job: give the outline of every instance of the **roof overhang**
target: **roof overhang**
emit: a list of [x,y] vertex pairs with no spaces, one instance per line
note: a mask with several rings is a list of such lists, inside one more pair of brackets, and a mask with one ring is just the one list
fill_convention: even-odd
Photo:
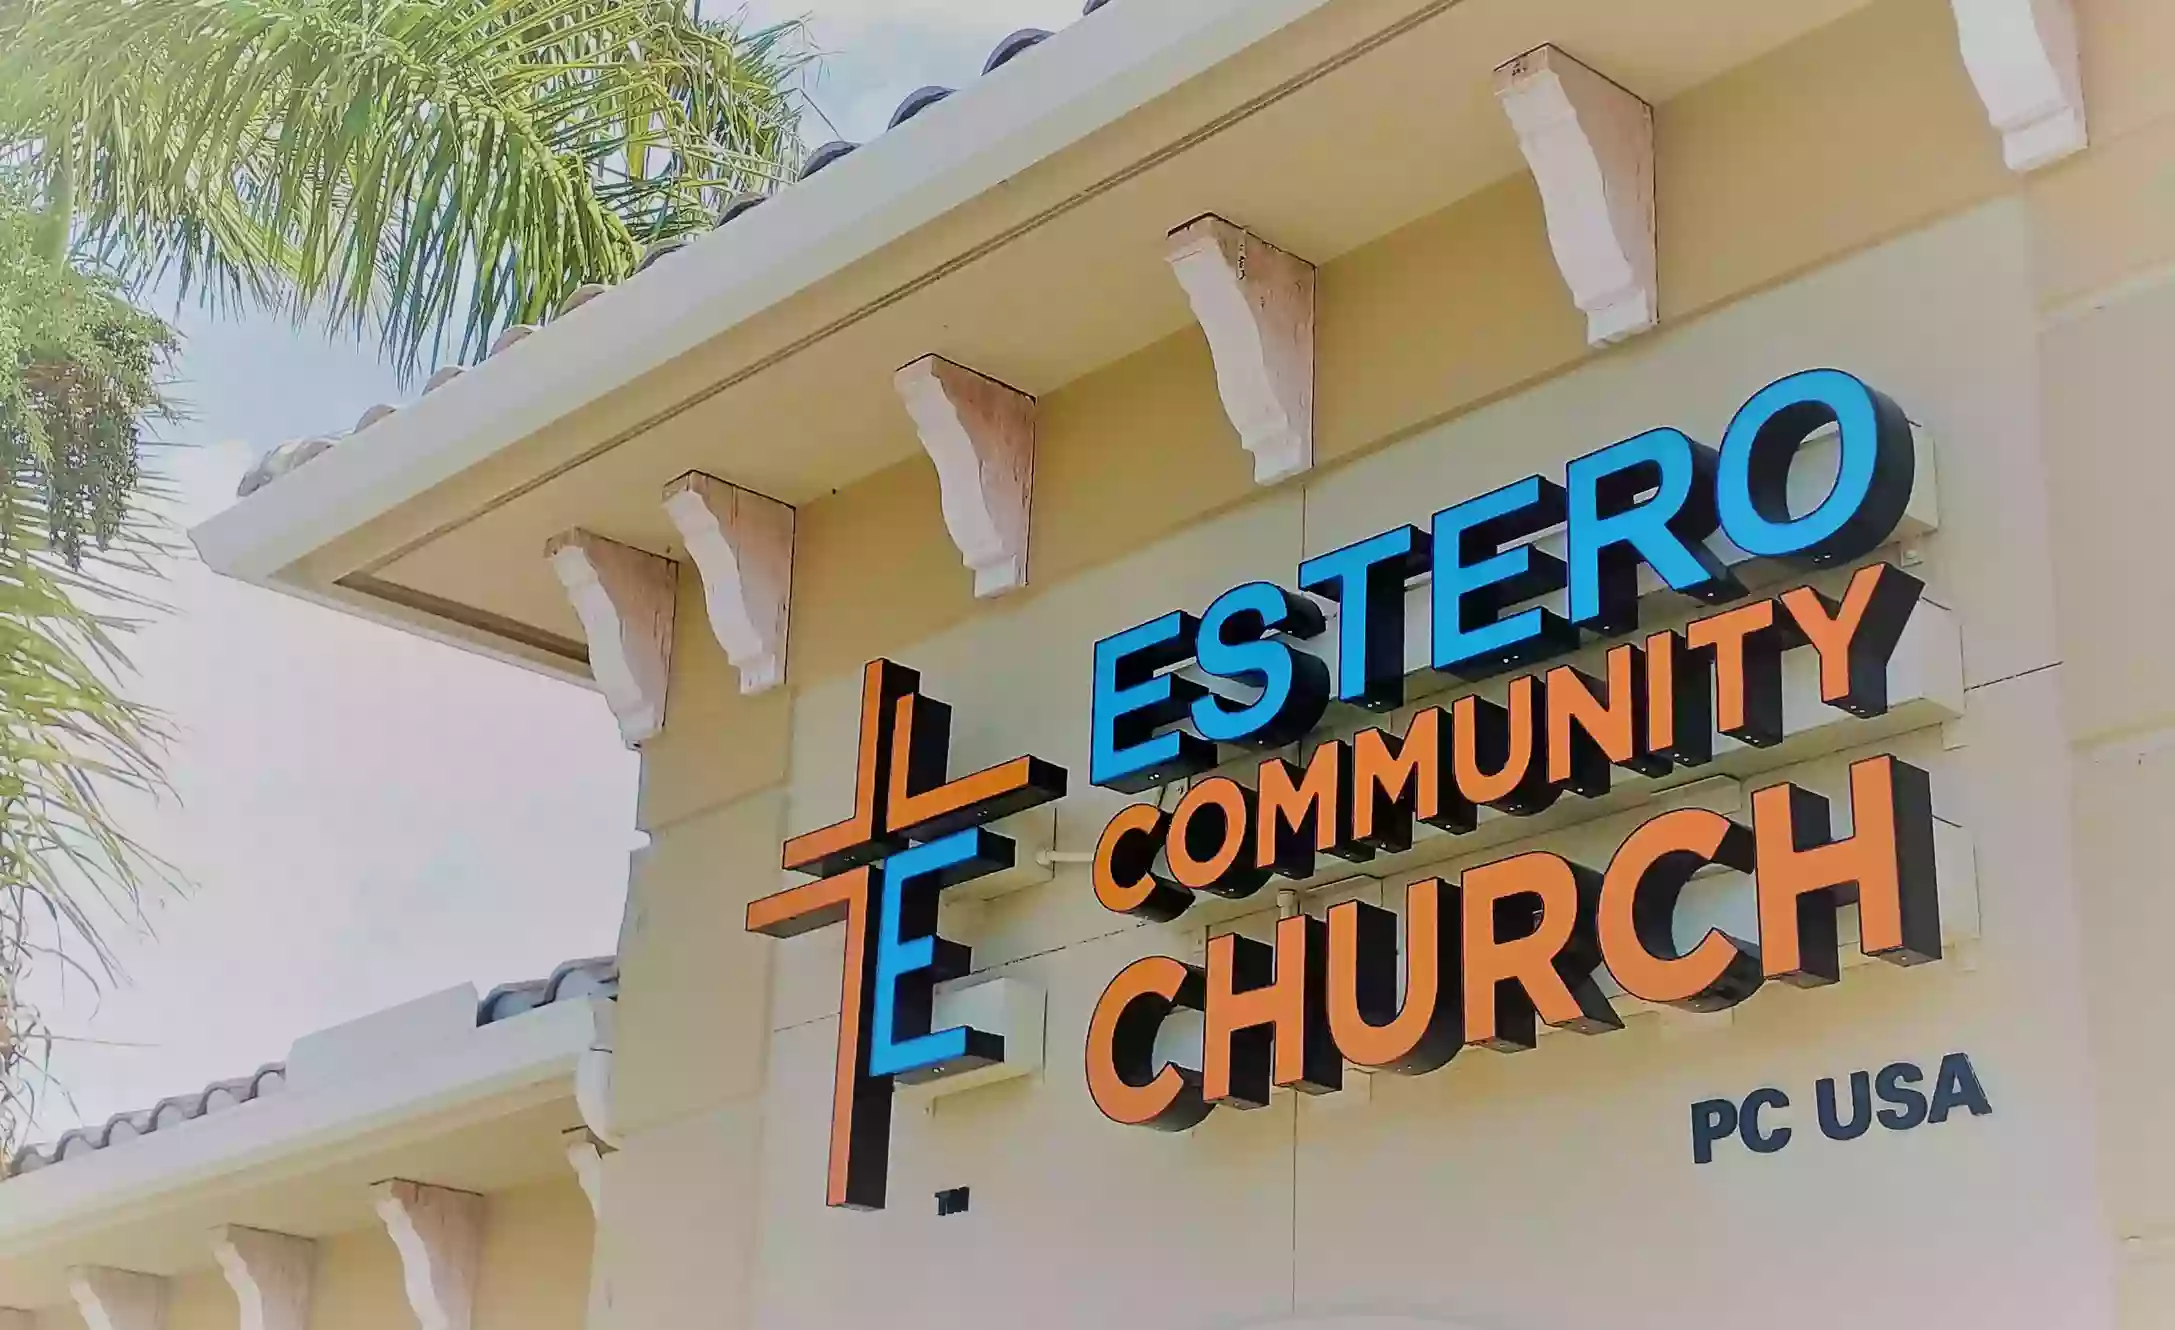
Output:
[[893,370],[928,353],[946,354],[1041,397],[1187,328],[1188,307],[1160,256],[1164,233],[1208,211],[1240,220],[1276,245],[1323,265],[1521,171],[1518,145],[1491,91],[1494,67],[1544,41],[1567,47],[1656,104],[1858,7],[1864,0],[1745,7],[1730,0],[1548,0],[1197,0],[1185,5],[1114,3],[901,126],[270,484],[192,532],[213,569],[577,679],[589,673],[580,626],[544,564],[544,541],[577,525],[653,553],[674,553],[677,540],[658,503],[663,485],[692,469],[798,506],[918,455],[917,439],[890,387]]
[[245,578],[268,578],[322,545],[739,326],[1120,119],[1332,0],[1198,0],[1185,6],[1125,5],[1059,36],[1064,58],[984,79],[899,132],[875,140],[845,165],[812,178],[738,221],[730,243],[699,244],[656,276],[631,282],[585,314],[581,337],[551,338],[524,349],[522,372],[481,373],[406,409],[397,428],[373,432],[369,448],[339,450],[254,502],[241,502],[193,532],[200,553],[215,570]]
[[588,1050],[609,1047],[612,1003],[602,997],[569,998],[372,1066],[371,1074],[300,1086],[0,1182],[0,1306],[45,1306],[67,1301],[62,1279],[67,1268],[90,1264],[164,1275],[209,1264],[208,1234],[215,1225],[230,1223],[303,1236],[318,1236],[373,1224],[368,1187],[378,1181],[403,1177],[481,1193],[570,1172],[561,1133],[581,1123],[575,1104],[576,1068]]

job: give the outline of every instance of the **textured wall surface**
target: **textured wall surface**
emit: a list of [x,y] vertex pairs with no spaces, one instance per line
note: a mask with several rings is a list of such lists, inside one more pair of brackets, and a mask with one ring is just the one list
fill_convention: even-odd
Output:
[[[2175,794],[2161,641],[2173,622],[2156,555],[2168,480],[2156,397],[2175,335],[2175,301],[2153,284],[2175,253],[2173,95],[2141,53],[2171,22],[2151,0],[2081,0],[2094,150],[2028,180],[2005,171],[1939,0],[1887,0],[1659,107],[1663,328],[1603,356],[1590,354],[1548,256],[1530,183],[1510,179],[1323,268],[1319,469],[1295,483],[1258,491],[1217,405],[1205,349],[1192,334],[1151,347],[1044,399],[1032,588],[996,604],[969,602],[925,465],[899,466],[803,511],[791,698],[740,703],[712,643],[683,634],[676,666],[689,689],[645,790],[654,842],[639,871],[622,1002],[628,1149],[614,1160],[601,1262],[614,1274],[616,1326],[991,1325],[1209,1327],[1368,1311],[1492,1327],[1671,1326],[1747,1305],[1772,1326],[1824,1326],[1843,1306],[1870,1324],[2161,1325],[2175,1310],[2175,1159],[2162,1140],[2175,1080],[2148,1054],[2155,1000],[2161,795]],[[1691,1035],[1651,1017],[1605,1039],[1553,1038],[1516,1060],[1470,1051],[1438,1075],[1212,1119],[1177,1138],[1111,1127],[1087,1099],[1078,1054],[1093,999],[1130,958],[1195,952],[1200,925],[1140,926],[1100,911],[1079,868],[1000,899],[948,909],[945,933],[975,946],[977,969],[1024,976],[1050,992],[1044,1072],[898,1115],[890,1210],[878,1216],[826,1212],[821,1190],[841,950],[836,930],[752,946],[735,925],[745,901],[776,889],[775,840],[835,820],[850,806],[859,666],[879,653],[921,670],[927,691],[955,704],[955,772],[1031,751],[1073,768],[1056,845],[1086,851],[1120,798],[1085,787],[1090,648],[1096,638],[1258,577],[1289,583],[1299,561],[1662,423],[1715,442],[1735,405],[1775,376],[1832,363],[1894,394],[1936,442],[1943,524],[1915,570],[1961,618],[1968,708],[1960,721],[1879,744],[1934,771],[1937,807],[1972,837],[1983,935],[1934,968],[1856,970],[1827,992],[1766,991],[1720,1028]],[[1842,1144],[1820,1140],[1807,1107],[1816,1078],[1968,1051],[1996,1113]],[[1689,1163],[1687,1105],[1767,1084],[1791,1089],[1801,1141],[1780,1156]],[[929,1193],[970,1184],[970,1213],[939,1221]],[[1836,790],[1838,762],[1761,773]]]

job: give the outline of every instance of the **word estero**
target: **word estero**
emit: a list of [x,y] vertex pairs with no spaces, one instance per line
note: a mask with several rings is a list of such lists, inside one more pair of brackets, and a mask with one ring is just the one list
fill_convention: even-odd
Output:
[[[1622,1027],[1593,976],[1602,964],[1633,998],[1704,1012],[1733,1007],[1770,979],[1810,988],[1839,980],[1838,909],[1856,901],[1864,953],[1903,966],[1941,957],[1930,791],[1925,772],[1886,755],[1850,769],[1851,837],[1836,841],[1824,797],[1785,782],[1753,794],[1750,826],[1702,809],[1673,810],[1644,824],[1599,873],[1551,853],[1528,853],[1408,887],[1403,939],[1391,911],[1357,901],[1278,922],[1274,947],[1234,934],[1211,939],[1204,967],[1156,956],[1129,965],[1100,996],[1087,1037],[1088,1086],[1103,1114],[1120,1123],[1183,1131],[1220,1105],[1264,1107],[1274,1086],[1321,1094],[1340,1088],[1344,1063],[1392,1073],[1432,1072],[1469,1044],[1510,1052],[1533,1048],[1539,1023],[1592,1035]],[[1432,667],[1467,681],[1487,678],[1638,629],[1640,563],[1671,589],[1719,607],[1749,594],[1704,543],[1719,529],[1748,555],[1818,568],[1847,563],[1878,550],[1902,520],[1917,470],[1911,426],[1897,404],[1851,375],[1820,369],[1778,381],[1742,407],[1716,451],[1671,428],[1648,432],[1573,461],[1561,486],[1537,475],[1436,515],[1428,532],[1406,525],[1302,565],[1300,587],[1340,607],[1336,669],[1291,645],[1327,631],[1315,602],[1266,582],[1235,588],[1197,617],[1170,613],[1096,645],[1093,783],[1134,793],[1214,770],[1220,744],[1275,748],[1301,741],[1334,699],[1385,712],[1404,704],[1404,596],[1410,579],[1432,572]],[[1276,876],[1311,878],[1317,853],[1357,861],[1410,849],[1415,821],[1455,834],[1474,830],[1479,806],[1531,817],[1563,795],[1604,796],[1616,766],[1653,776],[1713,761],[1715,731],[1757,748],[1782,742],[1782,656],[1801,647],[1817,653],[1822,702],[1863,718],[1887,711],[1887,666],[1924,588],[1897,567],[1861,568],[1839,602],[1805,585],[1608,649],[1604,679],[1566,665],[1511,679],[1504,705],[1470,695],[1417,714],[1399,738],[1374,728],[1318,747],[1304,767],[1272,755],[1248,785],[1220,774],[1195,780],[1173,811],[1143,803],[1118,814],[1099,841],[1092,874],[1099,902],[1119,913],[1167,922],[1187,911],[1198,893],[1244,899]],[[1671,935],[1677,899],[1693,873],[1713,863],[1755,876],[1758,944],[1714,931],[1683,952]],[[1809,437],[1837,430],[1837,479],[1813,511],[1793,516],[1785,493],[1791,461]],[[1203,1012],[1202,1068],[1157,1063],[1154,1037],[1174,1007]],[[1243,705],[1172,671],[1185,663],[1260,693]],[[1519,541],[1563,525],[1563,559]],[[1516,607],[1561,590],[1567,612]]]

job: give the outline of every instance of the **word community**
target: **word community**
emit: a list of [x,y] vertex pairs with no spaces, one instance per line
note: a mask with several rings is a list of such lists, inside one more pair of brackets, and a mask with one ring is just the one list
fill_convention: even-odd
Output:
[[[1535,476],[1437,515],[1429,532],[1405,526],[1301,566],[1301,587],[1340,606],[1336,670],[1292,644],[1327,631],[1313,601],[1265,582],[1227,592],[1201,616],[1169,614],[1097,644],[1093,781],[1132,793],[1191,779],[1174,809],[1138,803],[1110,821],[1094,854],[1093,889],[1106,909],[1159,922],[1179,918],[1201,894],[1245,899],[1275,877],[1313,878],[1318,854],[1355,862],[1410,849],[1416,823],[1466,835],[1483,807],[1532,817],[1568,794],[1604,797],[1616,768],[1654,777],[1713,762],[1717,732],[1756,749],[1783,742],[1783,656],[1803,647],[1817,656],[1820,701],[1861,719],[1888,711],[1888,667],[1924,587],[1888,563],[1859,568],[1838,601],[1806,585],[1753,601],[1705,543],[1719,529],[1746,554],[1815,568],[1851,563],[1875,552],[1900,524],[1915,480],[1915,439],[1900,408],[1857,378],[1816,370],[1770,385],[1742,408],[1717,453],[1676,430],[1655,430],[1572,462],[1564,486]],[[1203,966],[1155,955],[1129,965],[1101,995],[1087,1033],[1087,1084],[1101,1112],[1121,1124],[1188,1130],[1217,1107],[1263,1108],[1273,1089],[1336,1092],[1346,1065],[1403,1075],[1436,1071],[1464,1047],[1529,1051],[1542,1024],[1593,1036],[1622,1028],[1596,977],[1603,965],[1632,998],[1706,1013],[1736,1006],[1769,980],[1813,988],[1840,980],[1839,910],[1855,902],[1864,954],[1906,967],[1942,956],[1931,798],[1927,773],[1885,754],[1849,769],[1850,836],[1837,839],[1825,797],[1787,782],[1753,793],[1749,825],[1700,808],[1669,811],[1638,827],[1601,872],[1540,851],[1408,887],[1402,940],[1394,913],[1360,901],[1279,921],[1273,945],[1232,934],[1211,938]],[[1303,740],[1335,699],[1384,712],[1403,706],[1405,585],[1432,572],[1434,669],[1476,681],[1577,650],[1582,635],[1637,638],[1607,649],[1600,678],[1566,664],[1511,678],[1502,704],[1471,695],[1419,712],[1396,738],[1377,728],[1317,746],[1303,765],[1271,755],[1244,781],[1216,773],[1223,745],[1281,748]],[[1676,904],[1692,875],[1713,865],[1753,875],[1758,939],[1711,931],[1686,951],[1674,942]],[[1811,436],[1833,427],[1838,443],[1837,479],[1813,511],[1793,517],[1786,500],[1790,462]],[[1720,608],[1680,630],[1638,636],[1640,564],[1669,588]],[[1156,1033],[1178,1007],[1203,1013],[1200,1069],[1159,1061]],[[1243,705],[1175,670],[1184,667],[1259,692]],[[1561,526],[1565,558],[1519,541]],[[1563,590],[1566,613],[1521,604]]]
[[[1530,817],[1566,794],[1605,795],[1616,768],[1654,775],[1713,762],[1716,732],[1757,748],[1783,742],[1782,657],[1802,647],[1816,653],[1822,702],[1866,718],[1888,709],[1887,670],[1923,588],[1885,563],[1859,568],[1838,600],[1805,586],[1755,601],[1708,543],[1720,531],[1744,555],[1817,567],[1849,566],[1880,548],[1902,519],[1915,482],[1914,436],[1897,405],[1850,375],[1822,369],[1770,385],[1742,408],[1718,451],[1662,428],[1572,462],[1563,485],[1536,476],[1301,566],[1298,594],[1264,581],[1227,592],[1201,616],[1173,612],[1095,644],[1090,773],[1095,784],[1132,793],[1193,779],[1173,811],[1141,803],[1111,821],[1093,859],[1095,895],[1108,909],[1153,920],[1176,919],[1202,894],[1244,898],[1276,876],[1311,878],[1318,854],[1353,860],[1410,849],[1416,825],[1470,833],[1483,806]],[[1089,1023],[1086,1076],[1096,1105],[1119,1123],[1185,1129],[1220,1104],[1259,1108],[1275,1086],[1334,1091],[1345,1066],[1426,1073],[1471,1044],[1510,1052],[1533,1047],[1540,1023],[1597,1035],[1621,1025],[1594,978],[1603,964],[1633,997],[1710,1012],[1742,1001],[1767,980],[1818,986],[1839,979],[1839,910],[1857,904],[1863,950],[1900,966],[1941,956],[1927,775],[1883,755],[1850,768],[1851,835],[1835,838],[1824,798],[1786,783],[1754,793],[1749,825],[1693,808],[1648,821],[1599,873],[1549,853],[1528,853],[1408,888],[1405,919],[1361,902],[1279,922],[1274,947],[1234,935],[1212,939],[1204,967],[1153,956],[1126,968],[1101,996]],[[936,986],[972,972],[970,948],[938,934],[942,892],[1012,865],[1017,847],[986,824],[1065,797],[1068,772],[1029,755],[959,778],[949,774],[950,712],[910,669],[879,659],[863,674],[854,803],[846,818],[786,842],[781,867],[812,879],[750,903],[746,928],[779,939],[837,926],[845,933],[826,1195],[831,1206],[878,1210],[886,1204],[893,1089],[1006,1059],[1002,1033],[934,1024]],[[1397,737],[1378,729],[1319,746],[1304,765],[1268,756],[1247,784],[1215,773],[1228,749],[1278,749],[1303,741],[1335,700],[1387,713],[1403,706],[1406,584],[1432,573],[1434,669],[1473,681],[1570,653],[1585,636],[1613,640],[1597,678],[1565,664],[1510,679],[1503,703],[1470,696],[1420,712]],[[1675,903],[1693,874],[1715,864],[1755,875],[1757,943],[1712,932],[1687,951],[1673,944]],[[1671,589],[1718,608],[1681,631],[1638,633],[1641,566]],[[1835,482],[1809,513],[1789,511],[1790,463],[1812,436],[1834,430]],[[1205,1013],[1201,1069],[1157,1059],[1157,1029],[1180,1006]],[[1339,606],[1335,670],[1293,644],[1326,633],[1327,616],[1312,596]],[[1557,526],[1566,532],[1562,559],[1529,543]],[[1254,700],[1240,701],[1194,677],[1230,682]],[[1531,604],[1561,590],[1565,614]]]

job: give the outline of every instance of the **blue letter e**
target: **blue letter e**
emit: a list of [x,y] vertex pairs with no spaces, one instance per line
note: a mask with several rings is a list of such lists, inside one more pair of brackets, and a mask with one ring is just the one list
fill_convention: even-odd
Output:
[[965,1027],[931,1031],[935,984],[968,973],[970,949],[936,935],[939,896],[943,889],[1011,866],[1015,852],[1012,840],[976,827],[897,853],[881,866],[871,1023],[868,1040],[868,1076],[914,1079],[916,1074],[1002,1061],[1003,1037]]
[[1194,700],[1206,693],[1202,686],[1164,671],[1193,658],[1200,624],[1191,614],[1175,612],[1100,641],[1095,645],[1092,707],[1091,784],[1127,793],[1146,790],[1215,766],[1215,746],[1179,730],[1157,735],[1157,729],[1183,719]]

